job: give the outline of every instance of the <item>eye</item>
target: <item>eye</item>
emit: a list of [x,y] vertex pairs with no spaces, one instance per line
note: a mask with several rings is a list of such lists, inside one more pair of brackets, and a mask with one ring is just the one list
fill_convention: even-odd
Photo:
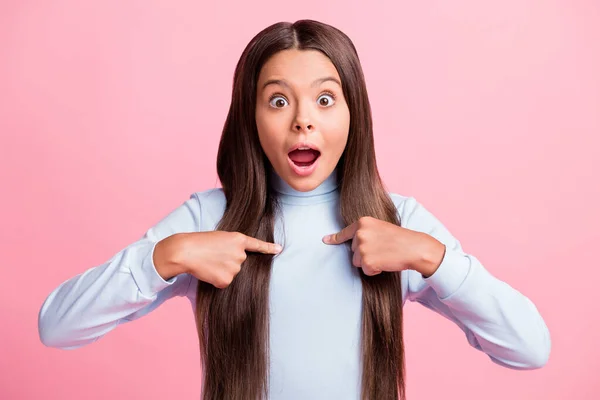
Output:
[[329,107],[335,103],[335,96],[331,93],[326,93],[322,95],[317,99],[318,104],[325,107]]
[[271,107],[278,108],[282,108],[288,105],[287,100],[282,96],[277,95],[270,98],[269,103]]

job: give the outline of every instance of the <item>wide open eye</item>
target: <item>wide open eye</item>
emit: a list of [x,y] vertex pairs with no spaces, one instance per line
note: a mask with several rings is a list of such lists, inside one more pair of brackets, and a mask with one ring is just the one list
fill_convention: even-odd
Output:
[[332,106],[335,102],[335,97],[332,93],[326,93],[318,97],[317,101],[320,106],[327,107]]
[[271,97],[269,103],[271,107],[276,108],[282,108],[289,104],[288,103],[286,99],[282,96],[278,95]]

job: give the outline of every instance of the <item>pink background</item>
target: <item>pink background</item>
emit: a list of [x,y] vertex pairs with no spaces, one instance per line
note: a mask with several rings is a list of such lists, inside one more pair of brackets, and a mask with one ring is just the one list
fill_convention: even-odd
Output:
[[214,163],[220,133],[228,107],[234,66],[246,43],[262,28],[276,21],[315,18],[339,27],[353,39],[361,55],[373,108],[379,168],[390,191],[414,196],[428,207],[490,271],[534,300],[550,328],[553,346],[549,364],[538,371],[513,371],[493,364],[485,355],[469,347],[462,332],[450,322],[414,303],[405,307],[409,399],[598,399],[600,316],[597,300],[600,184],[600,4],[596,1],[474,1],[380,2],[303,0],[292,5],[274,2],[111,1],[101,2],[20,0],[0,4],[0,170],[1,196],[0,262],[0,399],[108,399],[142,398],[197,399],[200,393],[198,345],[188,300],[174,299],[143,319],[119,327],[94,344],[73,352],[43,347],[37,336],[37,313],[45,297],[64,280],[106,260],[189,197],[190,193],[218,186]]

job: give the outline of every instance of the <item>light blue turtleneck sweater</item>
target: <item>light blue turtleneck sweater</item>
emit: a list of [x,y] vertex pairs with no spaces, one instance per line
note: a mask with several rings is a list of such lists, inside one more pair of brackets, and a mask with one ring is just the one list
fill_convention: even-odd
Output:
[[[352,266],[349,246],[323,244],[322,237],[343,229],[339,216],[339,196],[335,172],[311,192],[297,192],[277,175],[273,175],[273,184],[280,197],[283,211],[275,226],[275,242],[283,245],[283,251],[274,257],[270,289],[270,398],[275,400],[336,399],[359,399],[361,366],[359,354],[362,288],[358,269]],[[197,279],[184,273],[165,282],[158,274],[153,263],[153,251],[157,242],[175,233],[214,230],[224,212],[225,198],[221,188],[194,193],[183,203],[146,232],[142,238],[126,247],[103,264],[94,267],[62,283],[45,300],[39,314],[39,334],[44,345],[67,349],[74,349],[94,342],[122,323],[140,318],[173,296],[186,296],[195,310]],[[437,271],[427,279],[415,270],[402,271],[402,298],[417,302],[454,322],[465,334],[469,344],[488,355],[493,362],[512,369],[530,369],[542,367],[548,359],[551,345],[548,329],[536,306],[525,296],[487,271],[477,258],[463,251],[459,242],[437,219],[412,197],[390,193],[404,227],[429,234],[447,246],[445,256]]]

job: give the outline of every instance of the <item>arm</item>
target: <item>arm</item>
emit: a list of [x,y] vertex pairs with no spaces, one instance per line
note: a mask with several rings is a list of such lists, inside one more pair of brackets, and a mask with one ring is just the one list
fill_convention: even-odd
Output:
[[124,248],[107,261],[65,281],[52,291],[41,307],[38,317],[38,325],[40,340],[47,346],[65,349],[75,349],[94,342],[122,323],[134,320],[147,314],[171,297],[185,295],[192,276],[187,274],[174,275],[163,252],[157,257],[157,245],[162,240],[178,233],[197,231],[199,227],[200,205],[197,196],[193,196],[148,230],[142,238]]
[[412,197],[406,200],[401,213],[402,225],[410,229],[426,233],[445,245],[445,251],[439,265],[430,276],[426,277],[415,270],[408,270],[408,299],[419,303],[452,321],[463,330],[471,346],[486,353],[494,363],[513,369],[531,369],[540,368],[545,365],[549,357],[551,342],[549,331],[542,317],[532,301],[506,283],[498,279],[488,272],[476,257],[464,252],[459,241],[428,211]]

